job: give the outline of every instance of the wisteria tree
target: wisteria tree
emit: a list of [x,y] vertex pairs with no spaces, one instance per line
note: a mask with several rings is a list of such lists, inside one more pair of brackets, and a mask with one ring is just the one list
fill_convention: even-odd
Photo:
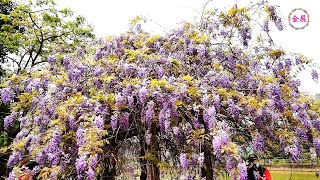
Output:
[[[13,169],[8,179],[13,179],[19,176],[37,176],[42,179],[112,179],[124,172],[118,164],[122,159],[116,154],[122,143],[129,139],[136,138],[139,142],[138,152],[140,167],[140,179],[160,179],[169,173],[177,179],[217,179],[223,171],[233,179],[245,180],[247,176],[245,161],[241,155],[242,149],[251,146],[256,154],[263,156],[275,151],[284,152],[294,160],[298,162],[303,148],[312,146],[320,153],[320,135],[319,102],[312,101],[299,92],[300,81],[293,74],[301,67],[312,63],[302,55],[288,53],[274,44],[269,33],[269,28],[284,29],[283,24],[276,12],[276,7],[261,2],[242,8],[236,6],[226,12],[215,10],[205,10],[200,21],[195,23],[186,23],[162,36],[149,34],[141,28],[142,18],[136,18],[131,22],[132,28],[122,35],[108,38],[100,42],[94,56],[80,50],[69,56],[62,57],[53,55],[49,57],[49,68],[41,70],[27,72],[18,76],[13,76],[1,91],[2,104],[10,104],[15,96],[19,100],[11,105],[13,113],[5,118],[5,127],[8,128],[15,123],[20,123],[20,131],[11,147],[13,151],[7,165]],[[31,170],[23,169],[21,161],[35,161],[37,166]],[[313,69],[312,78],[318,81],[318,73]]]

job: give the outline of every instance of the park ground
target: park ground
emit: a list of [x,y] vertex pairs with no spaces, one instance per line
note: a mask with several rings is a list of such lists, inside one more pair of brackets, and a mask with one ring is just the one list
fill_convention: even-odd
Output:
[[271,171],[272,179],[275,180],[308,180],[320,180],[320,177],[317,178],[315,174],[315,172],[302,172],[280,171]]

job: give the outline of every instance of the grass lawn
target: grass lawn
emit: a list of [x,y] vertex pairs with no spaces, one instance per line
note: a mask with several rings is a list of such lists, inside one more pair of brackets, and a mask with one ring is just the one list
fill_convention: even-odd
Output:
[[[320,176],[319,178],[316,177],[315,172],[294,172],[293,170],[291,180],[320,180]],[[290,179],[291,173],[290,171],[271,171],[272,179],[273,180],[288,180]]]

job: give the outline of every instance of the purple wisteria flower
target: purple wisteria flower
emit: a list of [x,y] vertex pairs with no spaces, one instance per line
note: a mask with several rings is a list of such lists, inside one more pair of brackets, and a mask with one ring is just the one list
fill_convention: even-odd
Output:
[[197,52],[200,57],[204,57],[206,54],[206,47],[202,44],[200,44],[197,50]]
[[302,151],[302,149],[301,145],[299,145],[298,141],[295,141],[294,144],[291,145],[284,148],[285,153],[290,154],[294,161],[299,161],[300,155]]
[[263,137],[259,134],[258,133],[253,141],[253,148],[254,152],[261,153],[259,154],[263,153],[264,147],[264,141]]
[[143,88],[140,88],[138,96],[139,98],[139,102],[142,104],[144,104],[146,100],[147,89],[145,87],[141,87]]
[[89,165],[91,167],[96,167],[98,163],[98,154],[96,154],[90,158]]
[[229,173],[234,169],[235,165],[231,158],[229,157],[227,157],[226,160],[226,168],[228,173]]
[[282,20],[280,17],[276,17],[275,22],[275,24],[279,31],[282,31],[284,28]]
[[152,122],[152,119],[154,115],[154,103],[153,101],[149,101],[147,104],[147,108],[145,116],[147,128],[148,126],[149,128]]
[[100,116],[96,116],[94,120],[94,123],[97,128],[102,129],[104,128],[104,119]]
[[221,149],[223,145],[227,145],[228,143],[229,138],[229,134],[225,131],[223,130],[219,130],[217,135],[213,137],[212,143],[213,151],[216,156],[219,156],[221,151]]
[[319,153],[320,155],[320,140],[318,139],[314,139],[313,144],[315,149],[318,155]]
[[13,151],[12,156],[11,154],[8,160],[7,165],[8,167],[12,167],[22,160],[22,152],[20,151]]
[[247,180],[247,168],[245,163],[243,161],[241,164],[240,162],[237,166],[240,178],[239,176],[239,179],[242,180]]
[[319,75],[317,71],[313,69],[311,73],[312,79],[316,82],[318,82]]
[[180,154],[179,161],[180,159],[180,165],[183,170],[185,170],[189,167],[189,163],[187,157],[187,155],[185,154]]
[[70,61],[68,57],[66,55],[63,59],[63,63],[64,67],[68,68],[68,67],[70,63]]
[[207,108],[209,105],[209,98],[207,94],[204,94],[201,99],[202,105]]
[[113,131],[115,131],[118,127],[118,115],[116,112],[115,114],[111,116],[111,126]]
[[173,134],[178,137],[180,134],[180,128],[178,127],[173,127],[172,130],[173,130]]
[[56,60],[54,55],[52,55],[48,57],[48,60],[49,64],[53,64],[55,61]]
[[95,180],[96,179],[95,176],[95,172],[91,169],[93,168],[89,168],[89,169],[86,173],[89,180]]
[[4,128],[7,129],[11,127],[12,127],[15,122],[17,118],[18,114],[17,112],[12,112],[10,115],[5,117],[4,122]]
[[133,109],[134,107],[134,97],[132,96],[128,96],[127,98],[129,107]]
[[1,90],[1,100],[5,105],[10,104],[8,103],[12,101],[14,96],[14,92],[10,89],[9,88],[5,88]]
[[151,139],[152,133],[151,135],[150,130],[147,130],[146,134],[145,135],[146,144],[149,145],[151,145]]
[[269,32],[269,21],[267,20],[265,20],[263,24],[263,31],[268,32]]
[[204,153],[203,152],[199,154],[198,159],[198,163],[200,167],[203,167],[204,162],[205,158],[204,157]]
[[80,174],[80,173],[85,171],[87,167],[87,161],[86,163],[87,156],[85,155],[81,155],[80,157],[76,159],[76,169],[78,174]]
[[76,133],[77,139],[77,144],[78,146],[82,146],[85,142],[86,141],[84,136],[86,132],[84,129],[80,128],[79,128]]
[[123,127],[124,129],[128,129],[129,127],[129,115],[131,115],[127,112],[126,112],[122,114],[121,115],[118,122],[119,122],[119,126]]

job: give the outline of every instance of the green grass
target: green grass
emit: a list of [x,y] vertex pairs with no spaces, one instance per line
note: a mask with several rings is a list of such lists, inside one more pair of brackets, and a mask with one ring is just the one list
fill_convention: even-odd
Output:
[[[294,172],[293,170],[291,180],[320,180],[320,176],[319,178],[316,177],[315,172]],[[289,180],[291,175],[291,172],[289,171],[271,171],[272,180]]]

